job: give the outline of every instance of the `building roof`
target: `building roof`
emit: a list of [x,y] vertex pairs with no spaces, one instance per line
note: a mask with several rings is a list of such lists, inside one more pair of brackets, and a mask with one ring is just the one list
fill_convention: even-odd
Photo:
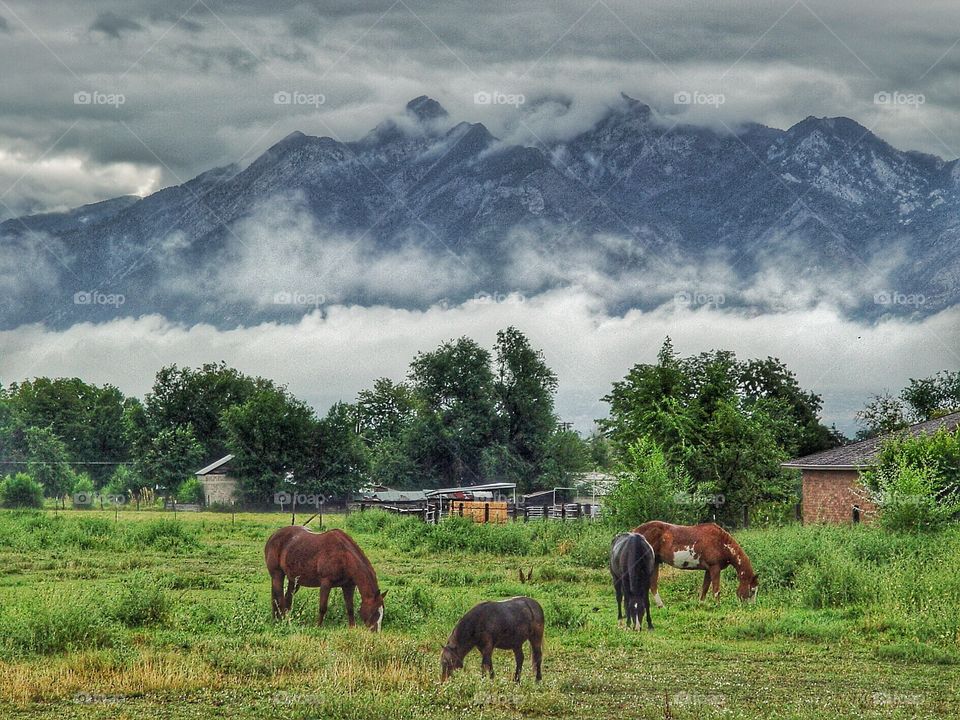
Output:
[[409,502],[422,502],[426,500],[426,495],[423,491],[417,490],[386,490],[373,493],[372,498],[377,501],[386,503]]
[[499,482],[478,485],[426,490],[425,493],[430,496],[457,493],[461,492],[464,493],[503,490],[515,491],[517,483]]
[[[229,454],[194,473],[199,476],[210,474],[228,463],[234,458],[234,454]],[[225,468],[219,472],[222,474],[225,472]]]
[[855,469],[871,466],[885,441],[893,437],[911,437],[923,434],[931,434],[941,429],[953,431],[960,427],[960,412],[955,412],[941,417],[912,425],[904,429],[885,434],[859,442],[846,445],[792,460],[782,464],[782,467],[797,469],[831,469],[842,470]]

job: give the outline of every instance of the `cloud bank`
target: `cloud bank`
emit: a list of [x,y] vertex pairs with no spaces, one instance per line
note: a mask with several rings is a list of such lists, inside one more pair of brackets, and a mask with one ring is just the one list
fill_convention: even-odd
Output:
[[60,332],[36,325],[0,333],[0,378],[4,383],[38,375],[78,376],[97,383],[113,382],[127,393],[141,395],[149,390],[155,372],[164,364],[196,365],[221,359],[245,372],[264,375],[283,383],[321,412],[338,400],[353,401],[357,392],[381,376],[402,379],[415,352],[432,349],[445,340],[466,334],[491,347],[497,330],[513,324],[527,334],[559,376],[558,412],[584,431],[607,411],[600,399],[636,362],[651,362],[667,334],[672,337],[679,352],[689,354],[712,348],[733,349],[740,358],[777,356],[797,373],[800,384],[825,396],[825,420],[852,432],[854,414],[870,395],[888,389],[896,391],[910,379],[960,365],[960,308],[947,309],[918,323],[889,318],[872,325],[850,321],[831,305],[757,316],[725,308],[669,306],[646,312],[635,310],[619,315],[608,312],[602,299],[582,289],[553,290],[529,297],[519,295],[487,296],[454,306],[436,305],[424,311],[338,305],[318,309],[290,324],[268,323],[222,331],[208,325],[184,326],[156,316],[77,324]]

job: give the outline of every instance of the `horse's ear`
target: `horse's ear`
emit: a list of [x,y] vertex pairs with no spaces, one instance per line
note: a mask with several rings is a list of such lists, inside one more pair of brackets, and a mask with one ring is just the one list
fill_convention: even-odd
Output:
[[384,590],[384,591],[380,593],[380,599],[382,600],[386,595],[388,591],[389,590]]

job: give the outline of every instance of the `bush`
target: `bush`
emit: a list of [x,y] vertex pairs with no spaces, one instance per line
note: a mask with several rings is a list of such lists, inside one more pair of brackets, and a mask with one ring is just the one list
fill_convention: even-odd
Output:
[[0,505],[7,508],[38,508],[43,506],[43,491],[41,485],[26,473],[16,473],[15,475],[7,476],[0,485]]
[[877,493],[880,522],[889,529],[914,531],[938,529],[960,515],[960,429],[952,433],[942,429],[932,434],[923,434],[913,437],[893,437],[882,445],[874,468],[864,472],[864,478],[868,486]]
[[181,503],[190,503],[203,504],[205,500],[205,493],[201,481],[196,477],[190,477],[181,483],[176,493],[177,501]]
[[169,600],[159,586],[156,579],[143,575],[135,575],[127,581],[119,593],[108,602],[106,616],[131,628],[160,623],[164,621],[168,615],[170,608]]
[[638,442],[628,448],[628,459],[621,469],[619,481],[612,493],[605,499],[604,509],[620,528],[633,527],[654,519],[685,524],[697,522],[706,508],[706,499],[698,497],[691,492],[692,484],[684,469],[671,467],[662,449],[651,440],[642,437]]

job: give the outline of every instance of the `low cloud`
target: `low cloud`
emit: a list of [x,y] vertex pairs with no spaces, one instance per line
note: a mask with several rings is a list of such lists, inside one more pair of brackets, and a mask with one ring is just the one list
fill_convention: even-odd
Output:
[[852,432],[854,414],[870,395],[888,389],[896,391],[910,379],[960,365],[960,308],[948,309],[917,323],[891,318],[872,324],[849,321],[835,308],[825,304],[810,309],[755,315],[727,308],[666,306],[647,312],[635,310],[619,315],[608,312],[602,299],[584,290],[553,290],[533,296],[487,296],[454,306],[436,305],[426,310],[336,305],[309,314],[292,324],[269,323],[223,331],[208,325],[185,326],[158,316],[118,319],[98,324],[82,323],[58,332],[36,324],[0,333],[0,376],[4,383],[38,375],[79,376],[93,382],[118,384],[126,393],[141,395],[149,390],[156,370],[165,364],[195,365],[220,358],[246,372],[264,375],[283,383],[322,412],[337,400],[354,400],[356,393],[381,375],[401,379],[416,351],[432,349],[445,340],[466,334],[491,347],[497,330],[513,324],[527,334],[559,375],[558,411],[583,431],[607,411],[599,398],[637,362],[652,362],[665,336],[671,336],[679,353],[690,354],[711,348],[733,349],[741,358],[777,356],[796,372],[802,385],[825,396],[825,420]]
[[114,39],[120,39],[124,33],[133,32],[140,32],[145,29],[141,24],[131,19],[119,15],[111,11],[107,11],[99,14],[89,28],[91,32],[98,32]]

